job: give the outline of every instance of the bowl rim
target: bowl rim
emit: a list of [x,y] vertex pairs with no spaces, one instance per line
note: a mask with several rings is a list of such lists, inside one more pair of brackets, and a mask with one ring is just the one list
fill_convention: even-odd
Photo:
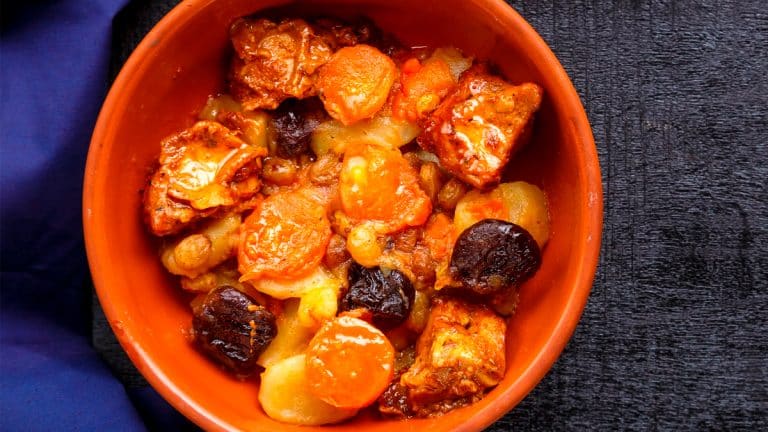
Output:
[[[571,116],[572,132],[581,147],[578,152],[583,158],[588,210],[582,222],[590,236],[580,246],[583,251],[574,286],[565,304],[565,311],[557,322],[551,335],[532,362],[509,387],[496,396],[496,400],[468,417],[458,430],[477,431],[484,429],[503,416],[529,394],[553,366],[573,334],[586,305],[597,269],[602,237],[603,211],[602,181],[597,151],[587,115],[574,86],[560,62],[545,41],[515,9],[501,0],[473,0],[475,6],[492,10],[500,21],[508,22],[519,31],[519,37],[534,48],[528,54],[534,62],[551,68],[551,77],[566,96],[557,100]],[[112,85],[100,111],[89,146],[83,184],[83,226],[87,256],[94,286],[106,317],[119,342],[133,363],[156,391],[175,408],[199,426],[207,430],[233,430],[232,426],[220,420],[181,391],[162,371],[114,317],[118,316],[117,308],[110,300],[110,292],[103,280],[105,279],[101,258],[96,252],[94,218],[93,212],[94,202],[98,200],[96,182],[99,163],[111,147],[111,143],[103,138],[108,135],[110,120],[119,105],[118,95],[131,81],[142,64],[141,59],[149,53],[160,38],[171,38],[179,22],[186,22],[200,9],[217,0],[184,0],[167,13],[143,38],[126,61]]]

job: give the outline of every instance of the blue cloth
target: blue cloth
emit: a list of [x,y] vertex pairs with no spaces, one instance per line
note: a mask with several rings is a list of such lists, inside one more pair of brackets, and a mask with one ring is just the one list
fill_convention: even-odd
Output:
[[127,0],[49,0],[3,3],[0,54],[0,179],[1,265],[0,294],[0,430],[120,430],[173,429],[167,418],[181,418],[152,389],[133,389],[128,393],[90,345],[90,293],[81,222],[82,180],[89,140],[100,106],[107,92],[112,20]]

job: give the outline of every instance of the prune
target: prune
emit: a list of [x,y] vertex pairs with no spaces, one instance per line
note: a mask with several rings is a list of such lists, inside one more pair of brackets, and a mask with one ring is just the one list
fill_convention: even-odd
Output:
[[194,309],[193,325],[194,339],[197,346],[211,358],[238,375],[246,376],[255,371],[257,358],[277,334],[274,315],[266,309],[241,292],[229,286],[223,286],[210,292],[202,303]]
[[541,259],[539,247],[533,237],[524,229],[516,224],[494,219],[483,219],[464,230],[457,239],[451,258],[449,270],[452,277],[461,283],[464,288],[481,295],[498,293],[505,289],[518,286],[534,274],[540,266]]
[[322,103],[316,98],[309,98],[304,100],[290,99],[283,102],[274,113],[272,123],[277,135],[277,155],[286,158],[294,157],[307,152],[309,145],[312,131],[327,118]]
[[340,309],[346,311],[360,308],[364,308],[371,312],[373,319],[373,324],[379,328],[385,330],[393,328],[406,320],[413,304],[415,292],[412,284],[402,272],[393,269],[385,273],[379,267],[371,268],[366,268],[354,262],[348,272],[349,289],[341,300]]

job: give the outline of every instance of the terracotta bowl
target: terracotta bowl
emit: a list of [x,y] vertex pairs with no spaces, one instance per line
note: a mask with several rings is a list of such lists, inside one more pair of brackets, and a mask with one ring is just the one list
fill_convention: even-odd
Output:
[[[411,430],[449,431],[477,431],[491,424],[519,403],[546,374],[572,335],[587,300],[597,264],[601,236],[602,200],[600,172],[591,130],[580,100],[563,68],[542,39],[515,11],[500,0],[339,0],[292,2],[288,0],[186,0],[170,12],[144,39],[122,69],[107,98],[95,128],[88,157],[84,189],[84,226],[89,262],[98,296],[115,334],[135,365],[157,391],[182,413],[207,430],[312,431],[318,430],[371,431]],[[209,95],[222,91],[229,51],[228,26],[237,17],[281,5],[290,15],[316,13],[343,18],[365,15],[406,44],[453,45],[481,59],[492,61],[511,82],[534,81],[546,90],[531,144],[513,160],[507,178],[526,180],[542,187],[550,199],[552,222],[551,240],[544,250],[541,271],[522,288],[519,310],[510,321],[507,336],[507,372],[504,380],[479,403],[433,419],[398,421],[361,416],[343,424],[316,428],[285,425],[266,417],[257,402],[258,385],[233,379],[193,349],[183,334],[192,321],[187,299],[161,266],[155,245],[143,226],[140,211],[142,191],[162,138],[191,125]]]

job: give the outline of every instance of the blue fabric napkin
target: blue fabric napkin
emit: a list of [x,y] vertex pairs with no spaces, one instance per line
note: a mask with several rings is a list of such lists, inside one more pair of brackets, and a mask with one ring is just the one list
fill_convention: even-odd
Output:
[[0,240],[2,245],[0,291],[0,429],[32,431],[71,430],[115,430],[178,429],[187,423],[150,388],[126,391],[90,345],[90,293],[81,222],[82,180],[89,140],[100,107],[107,92],[112,20],[127,0],[41,0],[21,2],[3,2],[0,54],[0,182]]

